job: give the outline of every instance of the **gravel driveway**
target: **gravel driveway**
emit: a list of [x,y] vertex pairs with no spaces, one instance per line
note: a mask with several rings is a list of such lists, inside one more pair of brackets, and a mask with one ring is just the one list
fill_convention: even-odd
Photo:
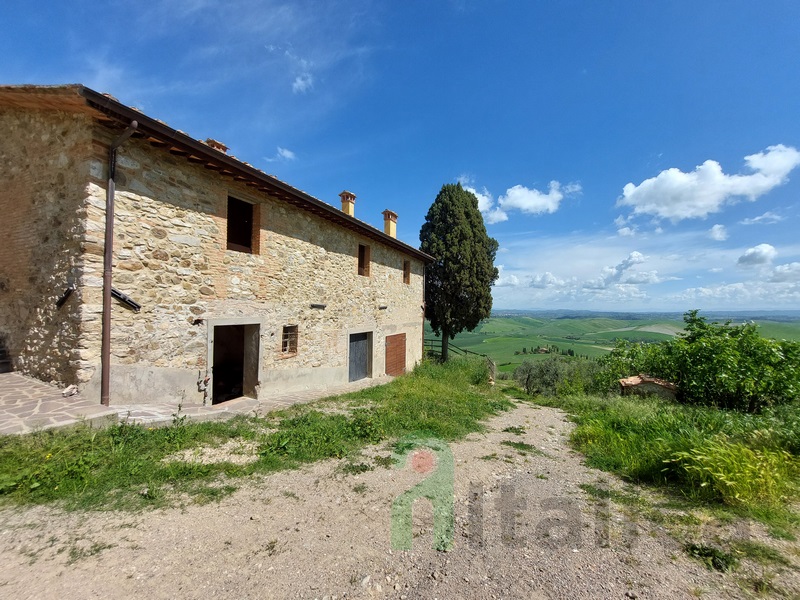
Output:
[[[634,494],[615,478],[586,466],[565,442],[572,426],[561,411],[518,402],[515,408],[488,421],[486,431],[449,445],[454,461],[453,489],[455,524],[452,551],[442,552],[432,549],[433,510],[429,502],[418,502],[414,513],[412,551],[391,548],[392,502],[429,475],[417,472],[411,460],[404,468],[380,466],[355,475],[345,461],[325,461],[297,470],[236,482],[240,489],[220,502],[139,513],[66,513],[55,507],[7,508],[0,511],[1,560],[0,596],[14,599],[159,598],[521,598],[529,599],[665,598],[749,598],[747,576],[758,576],[757,567],[744,565],[735,573],[717,573],[686,555],[674,534],[636,513],[637,502],[608,502],[597,491],[612,489],[629,498]],[[774,581],[790,598],[800,589],[794,569],[774,573]],[[370,447],[356,463],[375,465],[374,458],[391,454],[386,447]],[[696,537],[717,535],[715,529],[694,531]],[[653,506],[651,498],[639,506]]]

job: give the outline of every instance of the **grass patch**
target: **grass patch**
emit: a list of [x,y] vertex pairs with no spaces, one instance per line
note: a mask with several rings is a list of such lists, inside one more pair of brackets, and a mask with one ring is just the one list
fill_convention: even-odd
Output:
[[738,540],[733,543],[733,549],[741,555],[762,565],[777,565],[789,567],[793,564],[778,551],[773,548],[759,542],[748,540]]
[[515,435],[523,435],[527,432],[526,431],[523,427],[519,426],[511,426],[503,429],[502,431],[507,433],[511,433]]
[[391,468],[395,465],[396,461],[392,455],[388,455],[384,456],[379,455],[374,457],[372,459],[376,466],[379,466],[385,468]]
[[[177,413],[171,426],[154,429],[123,423],[98,431],[84,424],[70,429],[48,430],[26,435],[0,437],[0,503],[33,504],[59,502],[68,509],[135,509],[168,505],[184,494],[202,501],[217,500],[235,491],[235,478],[292,468],[303,463],[355,455],[364,446],[415,432],[451,441],[483,428],[481,420],[513,406],[500,391],[489,388],[487,362],[480,360],[453,360],[444,365],[425,363],[389,384],[271,414],[267,418],[239,417],[223,422],[188,422]],[[219,445],[233,439],[251,441],[259,446],[259,460],[242,465],[225,462],[207,464],[163,460],[178,451]],[[387,464],[390,459],[375,458],[376,463]],[[337,408],[329,413],[318,408]]]
[[725,507],[738,515],[757,519],[767,524],[779,536],[789,534],[798,524],[798,518],[788,507],[797,496],[800,479],[800,406],[795,404],[766,409],[761,414],[748,414],[705,407],[683,405],[655,398],[575,396],[564,398],[536,398],[540,404],[564,408],[578,425],[570,436],[573,446],[585,455],[590,466],[614,473],[631,482],[655,485],[677,493],[696,505]]
[[735,569],[738,564],[738,558],[732,554],[711,546],[691,543],[693,544],[687,544],[684,548],[685,552],[690,556],[701,561],[710,569],[725,572]]
[[523,442],[513,441],[506,441],[501,441],[501,445],[507,446],[512,448],[516,450],[521,454],[532,454],[542,456],[547,456],[546,454],[534,446]]
[[640,497],[633,493],[628,493],[604,487],[597,486],[592,484],[579,484],[578,487],[587,493],[591,497],[598,500],[607,500],[628,506],[639,506],[643,503]]
[[340,466],[340,471],[347,475],[355,475],[364,473],[373,470],[375,467],[366,463],[358,462],[360,463],[352,462],[346,462]]

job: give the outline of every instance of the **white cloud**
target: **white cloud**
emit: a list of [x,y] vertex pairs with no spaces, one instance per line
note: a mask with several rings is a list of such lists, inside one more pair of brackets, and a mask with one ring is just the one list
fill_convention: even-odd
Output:
[[313,77],[310,73],[302,73],[296,77],[292,85],[292,91],[295,93],[305,93],[313,87]]
[[768,147],[765,151],[745,157],[746,168],[754,172],[746,175],[725,175],[718,161],[708,160],[691,172],[685,173],[676,168],[665,169],[655,177],[646,180],[637,186],[630,182],[623,187],[623,195],[617,200],[617,206],[630,206],[635,214],[647,214],[677,222],[689,218],[704,218],[713,213],[719,212],[726,203],[734,203],[739,197],[752,201],[787,181],[788,174],[800,164],[800,153],[797,149],[779,144]]
[[499,276],[495,283],[494,282],[494,287],[511,287],[518,286],[520,283],[519,279],[516,275],[512,274],[504,274],[504,265],[498,265]]
[[546,288],[563,287],[566,285],[566,281],[558,278],[548,271],[543,274],[538,274],[534,276],[530,283],[530,287],[542,289]]
[[623,283],[631,284],[653,284],[660,283],[664,280],[658,276],[657,271],[653,270],[654,271],[640,272],[633,272],[624,277]]
[[768,244],[760,244],[745,251],[743,255],[739,257],[737,264],[744,266],[753,266],[771,263],[777,254],[776,248]]
[[708,234],[709,238],[716,241],[724,241],[728,239],[728,234],[726,229],[724,225],[716,224],[709,230]]
[[296,160],[297,156],[294,152],[288,149],[278,146],[276,150],[276,154],[272,157],[264,157],[265,162],[287,161],[291,161]]
[[792,262],[792,263],[776,266],[770,278],[770,282],[800,282],[800,262]]
[[502,222],[508,220],[508,216],[506,212],[499,208],[494,208],[494,209],[484,214],[484,219],[487,224],[492,224]]
[[[623,282],[623,275],[635,265],[645,262],[645,257],[638,250],[630,253],[628,257],[613,267],[603,267],[600,277],[589,280],[584,283],[583,287],[587,289],[602,290],[616,283],[628,283],[627,279]],[[643,282],[632,282],[630,283],[641,283]]]
[[737,282],[737,283],[691,288],[685,290],[667,299],[683,305],[692,305],[696,306],[699,302],[709,309],[716,307],[727,307],[739,309],[744,307],[783,306],[790,308],[794,308],[800,300],[800,286],[793,282],[773,283],[762,283],[755,285],[751,282]]
[[464,181],[460,181],[465,190],[475,195],[478,200],[478,207],[480,212],[485,213],[489,212],[494,204],[494,200],[490,192],[484,187],[482,192],[477,191],[475,188],[469,185]]
[[499,197],[496,204],[491,193],[484,187],[482,192],[478,192],[475,188],[470,185],[472,181],[470,177],[463,175],[458,178],[466,190],[475,194],[479,202],[479,208],[482,213],[487,224],[493,224],[509,220],[509,211],[518,210],[527,214],[537,215],[542,214],[551,214],[557,211],[564,198],[581,192],[581,185],[573,182],[563,186],[557,181],[551,181],[547,193],[534,189],[530,189],[521,185],[516,185],[506,190],[505,194]]
[[287,160],[296,160],[296,154],[290,150],[280,147],[278,147],[277,150],[278,156]]
[[745,225],[766,224],[773,224],[784,220],[784,218],[778,214],[768,211],[757,217],[744,219],[739,223]]
[[[517,209],[523,212],[531,214],[553,213],[557,211],[560,203],[569,191],[565,188],[562,192],[560,183],[551,180],[547,194],[535,189],[530,189],[521,185],[516,185],[508,189],[505,195],[498,199],[499,206],[506,212],[512,209]],[[573,191],[580,191],[580,186],[576,188],[569,188]]]
[[624,237],[630,237],[635,235],[635,229],[627,226],[621,228],[617,230],[618,235]]

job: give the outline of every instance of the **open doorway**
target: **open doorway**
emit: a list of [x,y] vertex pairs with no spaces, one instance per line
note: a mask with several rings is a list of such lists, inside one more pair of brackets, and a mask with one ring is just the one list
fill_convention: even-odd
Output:
[[233,324],[214,326],[212,339],[213,355],[213,382],[212,405],[243,396],[256,397],[258,381],[258,358],[259,324]]

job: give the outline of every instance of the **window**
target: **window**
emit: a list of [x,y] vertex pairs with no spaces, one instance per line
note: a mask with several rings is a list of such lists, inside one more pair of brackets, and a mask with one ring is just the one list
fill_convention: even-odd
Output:
[[366,245],[359,244],[358,249],[358,274],[364,276],[370,276],[370,247]]
[[403,260],[403,284],[410,284],[411,274],[411,264],[410,260]]
[[227,249],[249,253],[257,253],[258,213],[258,207],[229,196],[227,208]]
[[298,325],[291,325],[289,326],[283,326],[281,352],[284,355],[293,355],[297,353],[298,341]]

